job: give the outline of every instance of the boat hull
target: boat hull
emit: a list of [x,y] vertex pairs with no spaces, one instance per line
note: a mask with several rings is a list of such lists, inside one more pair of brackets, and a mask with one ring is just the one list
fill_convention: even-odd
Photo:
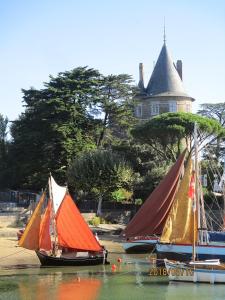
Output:
[[[161,259],[165,259],[166,258],[172,260],[176,260],[185,262],[186,261],[190,261],[192,257],[192,253],[193,249],[192,245],[172,244],[164,244],[158,243],[157,242],[156,247],[157,258]],[[196,254],[198,259],[201,260],[216,259],[220,259],[220,261],[225,262],[225,246],[211,245],[199,245],[201,246],[196,246]]]
[[153,238],[155,239],[142,239],[138,240],[138,239],[126,241],[127,242],[123,242],[123,247],[126,253],[130,254],[141,253],[147,253],[153,251],[155,247],[158,240],[158,239]]
[[165,259],[165,264],[166,268],[169,278],[170,281],[180,281],[185,282],[183,281],[196,283],[198,282],[215,284],[213,283],[225,283],[225,270],[223,269],[217,269],[216,267],[204,268],[200,266],[190,267],[190,265],[181,264],[178,262],[172,262]]
[[108,264],[108,263],[104,258],[103,256],[85,257],[66,258],[60,257],[56,257],[47,255],[39,251],[36,251],[36,253],[39,259],[42,266],[86,266],[93,265]]

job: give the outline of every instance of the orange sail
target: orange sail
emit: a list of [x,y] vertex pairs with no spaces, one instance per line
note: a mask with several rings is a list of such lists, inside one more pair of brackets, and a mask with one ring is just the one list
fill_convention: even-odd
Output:
[[50,220],[52,208],[52,203],[53,202],[49,201],[43,217],[42,218],[40,226],[39,239],[39,249],[49,250],[53,249],[52,248],[50,233]]
[[35,209],[29,221],[21,238],[19,241],[18,245],[24,248],[32,250],[35,250],[39,249],[39,235],[41,219],[41,212],[42,208],[45,198],[45,193],[43,193],[40,199],[38,204]]
[[58,237],[58,242],[61,246],[75,249],[81,251],[101,251],[102,249],[99,243],[96,239],[77,208],[70,195],[66,194],[57,212],[56,219],[56,225]]

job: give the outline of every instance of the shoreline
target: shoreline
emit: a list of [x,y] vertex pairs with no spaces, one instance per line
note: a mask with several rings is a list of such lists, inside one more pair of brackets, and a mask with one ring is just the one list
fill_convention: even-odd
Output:
[[[0,269],[3,270],[7,267],[12,267],[16,269],[20,269],[22,265],[28,265],[41,266],[38,258],[33,250],[28,250],[17,246],[18,242],[16,233],[20,229],[18,228],[1,227],[0,230]],[[123,239],[118,235],[114,235],[115,231],[119,229],[123,229],[124,225],[110,224],[102,224],[102,226],[94,227],[90,227],[94,232],[98,232],[98,235],[100,244],[104,245],[109,252],[110,253],[125,253],[121,243]]]

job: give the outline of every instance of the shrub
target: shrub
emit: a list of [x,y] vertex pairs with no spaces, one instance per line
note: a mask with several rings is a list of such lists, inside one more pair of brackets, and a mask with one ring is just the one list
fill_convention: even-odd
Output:
[[139,199],[135,199],[135,205],[142,205],[143,201],[142,199],[138,198]]
[[98,225],[102,222],[101,221],[100,217],[96,217],[98,216],[94,217],[89,221],[89,224],[95,226],[100,226]]
[[112,197],[114,200],[114,201],[118,202],[127,201],[131,199],[133,193],[123,188],[121,188],[113,192],[112,193]]

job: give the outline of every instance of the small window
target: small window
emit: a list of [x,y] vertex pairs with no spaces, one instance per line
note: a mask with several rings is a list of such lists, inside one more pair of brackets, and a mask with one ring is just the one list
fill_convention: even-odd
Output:
[[159,103],[152,103],[151,106],[151,115],[158,115],[159,113]]
[[186,104],[186,112],[190,112],[191,111],[190,106],[190,104]]
[[142,116],[142,104],[138,104],[135,109],[135,115],[137,118],[141,118]]
[[177,112],[177,105],[176,101],[173,101],[169,102],[169,112]]

